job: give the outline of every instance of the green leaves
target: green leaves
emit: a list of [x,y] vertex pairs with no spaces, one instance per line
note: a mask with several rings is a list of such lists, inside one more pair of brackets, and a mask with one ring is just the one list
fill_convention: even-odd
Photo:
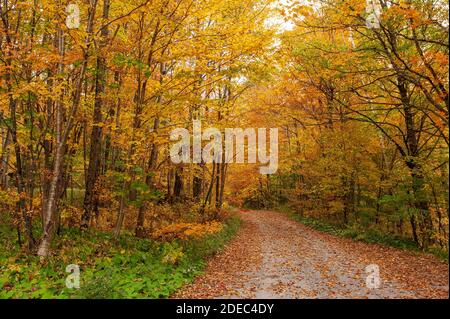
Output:
[[[60,240],[64,245],[58,256],[51,257],[46,264],[41,265],[36,257],[28,257],[22,260],[11,261],[7,256],[0,256],[0,298],[157,298],[167,298],[178,289],[199,274],[205,265],[204,260],[222,247],[226,241],[230,239],[239,226],[239,219],[233,219],[227,221],[222,231],[195,241],[178,241],[159,243],[146,239],[139,239],[125,235],[121,236],[117,242],[111,241],[111,235],[90,230],[81,233],[78,229],[63,230]],[[65,285],[66,275],[65,268],[69,263],[80,264],[80,289],[68,289]]]

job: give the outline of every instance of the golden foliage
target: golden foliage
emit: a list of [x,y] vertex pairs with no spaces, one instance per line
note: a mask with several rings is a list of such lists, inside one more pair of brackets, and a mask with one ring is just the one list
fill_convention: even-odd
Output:
[[155,239],[164,239],[162,240],[179,239],[183,240],[192,239],[198,239],[203,237],[207,235],[216,233],[222,230],[223,226],[221,222],[215,221],[204,223],[178,223],[169,225],[152,233],[151,237]]

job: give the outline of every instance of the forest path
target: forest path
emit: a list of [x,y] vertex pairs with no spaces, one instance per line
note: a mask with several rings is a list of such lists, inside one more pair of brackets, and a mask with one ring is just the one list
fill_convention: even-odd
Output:
[[[174,298],[355,298],[448,298],[448,265],[431,256],[373,244],[369,244],[335,236],[312,229],[288,218],[285,214],[268,211],[241,211],[243,224],[236,237],[220,253],[210,260],[204,274],[178,292]],[[366,266],[373,264],[379,265],[381,283],[379,288],[372,289],[366,288]]]

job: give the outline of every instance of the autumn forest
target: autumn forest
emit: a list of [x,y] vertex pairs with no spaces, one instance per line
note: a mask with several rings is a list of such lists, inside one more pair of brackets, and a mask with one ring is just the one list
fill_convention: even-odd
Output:
[[[0,0],[0,298],[236,298],[448,298],[449,200],[449,41],[448,0]],[[272,174],[260,174],[260,163],[231,163],[221,160],[175,163],[171,157],[173,129],[192,131],[196,124],[222,132],[227,128],[277,128],[277,170]],[[377,276],[373,287],[364,280],[368,265],[376,265]],[[249,159],[253,151],[247,135],[244,155]]]

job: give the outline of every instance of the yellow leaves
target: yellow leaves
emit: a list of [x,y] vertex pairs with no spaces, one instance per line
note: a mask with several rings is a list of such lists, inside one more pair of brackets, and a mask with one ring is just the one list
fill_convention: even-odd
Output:
[[14,95],[18,97],[24,94],[30,93],[42,96],[44,96],[48,97],[54,95],[54,92],[50,92],[46,86],[41,83],[35,82],[25,83],[25,82],[20,85],[20,86],[16,87],[14,91]]
[[342,212],[344,208],[344,203],[340,201],[330,201],[329,203],[330,209],[330,213],[332,213],[334,214]]
[[159,230],[155,231],[152,235],[153,238],[158,239],[174,239],[176,238],[184,240],[194,238],[196,239],[204,237],[206,235],[216,233],[222,230],[223,226],[220,222],[216,221],[211,222],[203,223],[178,223],[169,225]]
[[313,13],[313,8],[310,6],[302,5],[298,5],[292,9],[292,14],[294,18],[303,17],[308,17],[312,15]]
[[0,190],[0,203],[5,206],[12,206],[19,201],[19,194],[14,190],[7,190],[9,191]]
[[14,272],[21,272],[21,265],[17,264],[9,264],[7,268],[9,271]]
[[166,247],[170,247],[167,252],[162,259],[163,263],[175,265],[179,260],[181,260],[184,255],[183,250],[182,252],[182,247],[174,246],[167,245]]

